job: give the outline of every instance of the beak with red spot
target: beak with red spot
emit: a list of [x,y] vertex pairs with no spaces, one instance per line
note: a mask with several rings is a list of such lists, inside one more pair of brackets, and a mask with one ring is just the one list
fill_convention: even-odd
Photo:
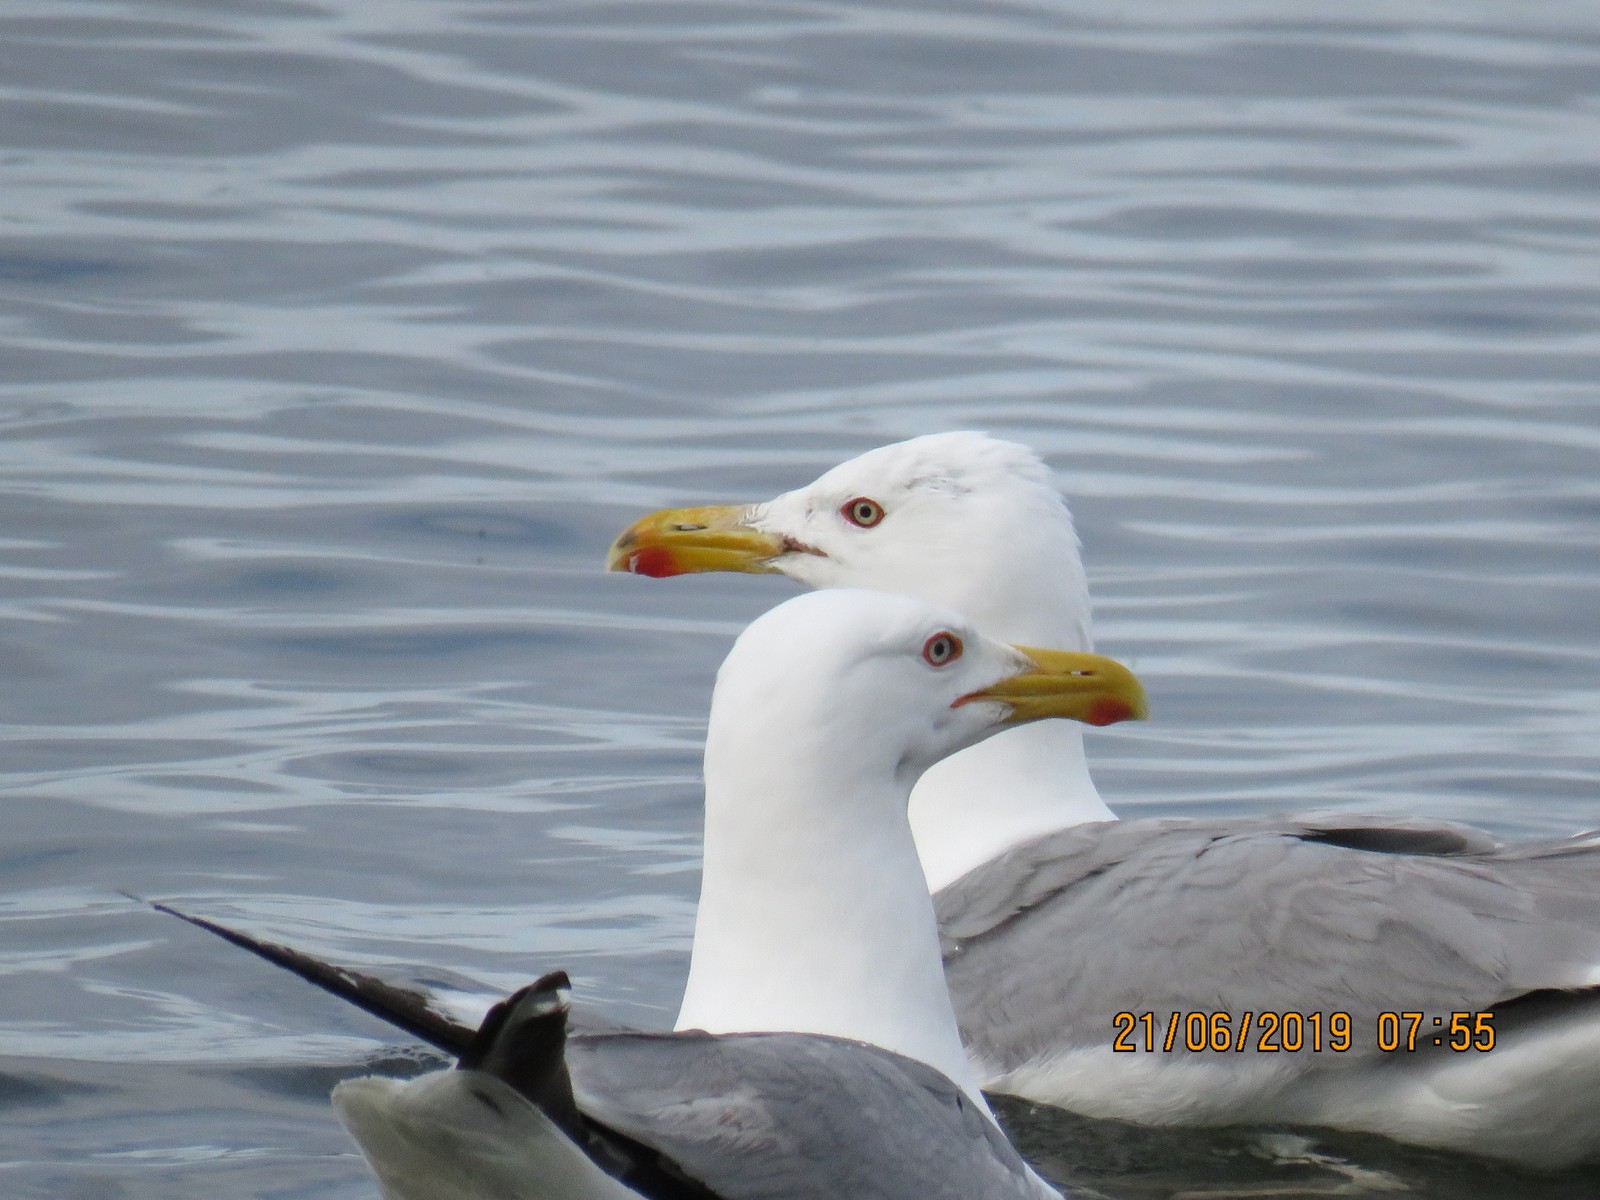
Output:
[[660,510],[631,524],[613,543],[607,555],[607,569],[658,577],[704,572],[777,573],[770,561],[782,555],[808,549],[749,524],[749,506],[728,505]]
[[1067,718],[1097,726],[1148,718],[1148,704],[1142,685],[1134,673],[1118,661],[1095,654],[1013,646],[1032,664],[1022,671],[956,700],[952,707],[982,701],[1000,702],[1012,708],[1006,724],[1019,724],[1047,718]]

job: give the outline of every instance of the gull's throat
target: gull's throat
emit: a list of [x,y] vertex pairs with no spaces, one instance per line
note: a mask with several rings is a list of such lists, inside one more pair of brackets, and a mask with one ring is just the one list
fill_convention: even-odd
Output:
[[792,1030],[863,1040],[917,1059],[941,1071],[983,1103],[962,1047],[942,971],[934,913],[905,819],[906,791],[887,768],[877,780],[853,774],[827,755],[789,763],[776,762],[756,743],[720,747],[712,740],[707,746],[705,859],[690,972],[676,1028],[726,1032]]
[[1115,814],[1103,803],[1089,774],[1081,727],[1061,721],[1047,721],[1007,730],[931,766],[915,786],[910,803],[910,823],[929,889],[934,893],[1021,842],[1084,822],[1116,820]]

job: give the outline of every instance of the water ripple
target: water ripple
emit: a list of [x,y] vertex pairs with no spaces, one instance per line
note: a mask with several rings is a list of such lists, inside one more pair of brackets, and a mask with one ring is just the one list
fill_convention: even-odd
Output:
[[[1098,640],[1147,678],[1157,720],[1092,740],[1102,790],[1128,813],[1234,813],[1281,805],[1408,810],[1520,836],[1596,826],[1595,686],[1600,348],[1600,21],[1586,0],[1504,9],[1357,0],[1315,17],[1276,0],[1206,0],[1169,13],[1098,1],[920,5],[318,0],[200,6],[144,0],[17,0],[1,16],[0,159],[8,201],[0,241],[0,462],[5,849],[0,855],[0,1031],[29,1071],[0,1077],[26,1134],[7,1172],[30,1195],[78,1194],[101,1183],[79,1138],[91,1136],[127,1196],[368,1195],[371,1188],[319,1105],[330,1080],[371,1054],[378,1032],[286,982],[253,973],[115,894],[167,895],[355,963],[428,962],[507,986],[548,965],[574,967],[584,1004],[651,1025],[671,1016],[695,892],[698,748],[714,665],[738,628],[793,589],[774,579],[686,578],[663,584],[599,573],[604,546],[642,508],[769,496],[872,444],[940,428],[979,427],[1037,445],[1074,503],[1098,600]],[[1461,1195],[1462,1179],[1433,1161],[1394,1167],[1420,1194]],[[115,1061],[139,1060],[162,1100],[136,1105]],[[1106,1194],[1143,1195],[1138,1179],[1088,1174]],[[269,1087],[246,1071],[250,1060],[301,1073]],[[265,1110],[284,1136],[248,1140]],[[1497,1195],[1556,1194],[1496,1178]]]

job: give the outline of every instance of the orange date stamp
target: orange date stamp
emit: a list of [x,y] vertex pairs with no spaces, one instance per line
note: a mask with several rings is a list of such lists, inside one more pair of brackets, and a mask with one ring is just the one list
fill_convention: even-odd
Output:
[[[1244,1011],[1239,1013],[1194,1011],[1161,1014],[1125,1011],[1114,1014],[1113,1052],[1130,1053],[1184,1050],[1235,1053],[1251,1050],[1259,1053],[1346,1052],[1357,1047],[1357,1023],[1348,1012]],[[1414,1052],[1432,1047],[1460,1052],[1486,1052],[1495,1048],[1494,1011],[1458,1012],[1435,1015],[1417,1011],[1383,1011],[1376,1016],[1370,1044],[1383,1052]]]

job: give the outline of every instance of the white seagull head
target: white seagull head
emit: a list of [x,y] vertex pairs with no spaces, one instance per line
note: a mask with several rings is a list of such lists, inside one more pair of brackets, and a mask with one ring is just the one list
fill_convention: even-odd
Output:
[[830,773],[842,767],[850,778],[912,783],[932,764],[1009,726],[1055,717],[1101,726],[1146,715],[1145,698],[1135,676],[1118,662],[1089,653],[1013,645],[987,637],[959,613],[910,596],[844,587],[797,596],[756,619],[739,637],[718,673],[706,748],[709,761],[729,738],[763,753],[774,751]]
[[[708,571],[782,574],[813,587],[871,587],[917,597],[953,609],[988,634],[1008,641],[1088,651],[1091,644],[1089,594],[1073,522],[1042,461],[1027,447],[969,431],[923,436],[869,451],[828,471],[812,483],[761,503],[664,510],[642,518],[617,537],[607,561],[611,569],[658,577]],[[1055,721],[1007,734],[941,762],[927,773],[912,796],[911,819],[928,886],[935,891],[1021,841],[1081,822],[1114,819],[1090,777],[1079,728]],[[991,798],[984,811],[976,812],[967,797],[978,790]]]
[[642,518],[615,540],[608,558],[609,568],[660,577],[711,570],[782,574],[811,587],[864,587],[913,595],[957,610],[996,637],[1089,650],[1091,609],[1073,521],[1043,462],[1027,447],[973,432],[951,432],[920,437],[871,450],[832,469],[809,484],[761,503],[664,510]]
[[[1145,715],[1140,683],[1124,666],[1094,654],[1014,646],[986,637],[956,613],[910,597],[858,589],[829,589],[795,597],[759,618],[740,636],[718,673],[705,748],[705,832],[702,882],[689,975],[677,1027],[720,1033],[784,1030],[853,1038],[916,1058],[949,1075],[981,1105],[944,984],[934,912],[908,820],[908,800],[924,769],[1010,725],[1060,718],[1101,725]],[[989,795],[973,791],[963,800],[983,820]]]

